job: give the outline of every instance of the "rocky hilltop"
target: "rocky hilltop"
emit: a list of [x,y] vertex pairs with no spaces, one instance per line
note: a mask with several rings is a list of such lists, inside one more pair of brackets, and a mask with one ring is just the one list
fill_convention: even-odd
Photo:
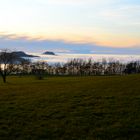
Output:
[[14,51],[16,52],[11,52],[14,54],[20,57],[38,57],[40,56],[31,55],[24,53],[26,52],[20,51]]
[[42,54],[44,55],[55,55],[55,53],[53,52],[47,51]]

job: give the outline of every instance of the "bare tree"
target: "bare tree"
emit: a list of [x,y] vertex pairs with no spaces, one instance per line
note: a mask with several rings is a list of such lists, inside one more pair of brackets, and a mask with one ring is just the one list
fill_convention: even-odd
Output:
[[20,58],[18,56],[6,49],[5,49],[1,51],[0,54],[0,74],[2,77],[4,83],[6,83],[6,78],[8,75],[16,70],[15,64],[19,62]]
[[19,71],[20,75],[23,75],[30,74],[32,70],[31,69],[31,60],[29,59],[23,59],[22,61],[21,59],[20,68],[19,66]]
[[35,63],[32,65],[32,73],[36,75],[37,79],[42,80],[43,79],[46,72],[47,72],[48,64],[45,62],[39,62],[39,61]]

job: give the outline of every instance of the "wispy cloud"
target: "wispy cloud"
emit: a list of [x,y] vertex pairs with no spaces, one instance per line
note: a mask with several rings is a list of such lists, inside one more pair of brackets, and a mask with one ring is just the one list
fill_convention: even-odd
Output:
[[17,50],[29,52],[34,53],[42,53],[46,51],[52,51],[56,53],[73,53],[88,54],[92,53],[99,54],[140,54],[140,45],[136,46],[133,46],[125,48],[114,48],[113,46],[111,47],[98,45],[96,44],[84,43],[79,43],[67,42],[59,40],[46,40],[30,39],[28,37],[24,36],[16,37],[16,35],[11,34],[13,35],[8,35],[0,36],[0,49],[5,48],[7,48],[13,50]]
[[108,20],[110,20],[110,22],[114,22],[114,23],[127,26],[128,25],[138,25],[140,28],[140,5],[126,5],[128,6],[124,6],[116,7],[117,8],[107,10],[102,13],[101,16],[107,19]]
[[134,0],[133,1],[127,0],[25,0],[21,1],[17,0],[12,1],[10,0],[1,0],[0,7],[0,31],[4,31],[1,34],[1,38],[6,39],[25,39],[30,41],[34,40],[39,41],[52,40],[56,40],[67,43],[82,44],[88,44],[104,46],[124,47],[131,46],[139,45],[140,43],[140,0]]

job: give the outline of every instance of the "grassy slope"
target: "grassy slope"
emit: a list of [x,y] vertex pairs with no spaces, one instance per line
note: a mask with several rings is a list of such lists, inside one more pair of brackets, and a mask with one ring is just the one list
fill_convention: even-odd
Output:
[[22,140],[37,140],[41,139],[56,140],[73,140],[71,139],[79,140],[92,140],[96,139],[101,140],[122,140],[129,139],[136,140],[140,140],[140,75],[132,75],[130,76],[98,77],[83,77],[79,78],[75,77],[61,77],[47,78],[41,81],[36,80],[32,77],[11,77],[8,79],[9,83],[5,84],[0,83],[0,140],[13,140],[17,139]]

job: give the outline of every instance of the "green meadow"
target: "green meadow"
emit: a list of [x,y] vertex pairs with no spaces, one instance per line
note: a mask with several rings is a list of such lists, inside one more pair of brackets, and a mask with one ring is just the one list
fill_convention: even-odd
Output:
[[140,140],[140,75],[129,75],[127,76],[108,76],[74,77],[47,77],[43,80],[38,80],[31,76],[27,77],[13,77],[15,76],[8,77],[6,85],[0,81],[0,140]]

